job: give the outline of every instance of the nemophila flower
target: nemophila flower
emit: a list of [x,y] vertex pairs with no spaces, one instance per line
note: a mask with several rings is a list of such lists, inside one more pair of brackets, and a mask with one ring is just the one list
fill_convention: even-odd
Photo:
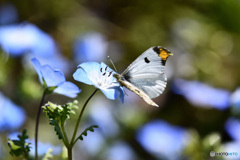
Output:
[[170,159],[174,160],[176,159],[180,159],[180,157],[181,153],[186,146],[189,138],[189,135],[185,129],[180,127],[174,126],[171,125],[164,121],[160,120],[155,120],[153,121],[148,123],[139,129],[137,133],[137,139],[139,142],[146,150],[163,159]]
[[25,121],[26,115],[24,110],[15,104],[7,98],[0,93],[0,132],[5,131],[9,131],[16,130],[22,126]]
[[122,46],[118,42],[114,41],[108,41],[106,37],[102,33],[94,31],[90,31],[83,34],[78,35],[75,40],[73,44],[74,58],[75,62],[79,63],[93,61],[102,61],[106,59],[106,55],[109,55],[110,57],[114,57],[115,62],[116,61],[120,59],[121,59]]
[[80,82],[90,85],[94,85],[94,86],[102,91],[106,97],[112,100],[114,100],[118,97],[120,98],[123,103],[124,99],[124,96],[123,89],[117,81],[115,77],[112,75],[117,73],[110,68],[104,63],[103,62],[100,64],[96,62],[87,62],[79,65],[78,64],[78,68],[76,71],[73,75],[74,79]]
[[225,129],[228,134],[229,134],[232,139],[239,142],[240,144],[240,120],[239,120],[235,118],[230,118],[226,121],[225,125]]
[[240,109],[240,87],[238,87],[231,95],[230,99],[231,105],[235,107],[236,109],[237,107],[239,111]]
[[[53,38],[50,35],[43,31],[35,25],[30,23],[25,22],[25,23],[10,25],[5,25],[0,27],[0,47],[5,53],[11,55],[9,56],[14,57],[23,56],[27,63],[31,58],[36,57],[46,64],[49,64],[55,68],[60,68],[60,69],[65,71],[68,69],[69,65],[67,61],[61,54],[58,47],[55,42]],[[24,64],[26,64],[25,61]]]
[[230,105],[230,92],[226,90],[218,88],[215,88],[209,85],[196,81],[187,81],[182,79],[178,79],[174,81],[173,87],[173,91],[177,94],[179,94],[183,96],[192,104],[198,106],[209,108],[215,108],[221,110],[223,110],[229,107]]
[[99,97],[101,98],[95,98],[92,102],[89,109],[89,114],[90,116],[93,120],[95,124],[99,126],[99,128],[107,128],[109,126],[111,126],[111,130],[105,130],[103,129],[102,132],[103,133],[105,137],[112,137],[116,136],[119,132],[119,126],[114,117],[112,113],[112,109],[114,109],[111,102],[110,101],[106,102],[103,97]]
[[77,62],[90,61],[99,61],[103,60],[106,56],[107,50],[107,44],[106,37],[100,33],[96,32],[88,32],[77,37],[74,44],[74,55],[75,59]]
[[[38,154],[42,156],[46,154],[49,149],[52,149],[52,153],[53,155],[57,155],[61,154],[62,150],[63,147],[61,146],[56,146],[52,144],[47,142],[43,142],[39,141],[38,144]],[[30,140],[31,146],[32,147],[30,152],[30,156],[31,154],[33,157],[35,149],[35,144],[34,140]]]
[[40,80],[41,84],[51,92],[52,91],[56,93],[60,94],[73,98],[75,98],[80,91],[78,87],[74,84],[71,82],[66,81],[64,74],[61,71],[52,69],[49,65],[41,65],[39,61],[35,58],[33,58],[32,61],[33,64],[35,69],[36,70]]
[[108,149],[105,154],[106,155],[106,159],[123,160],[131,160],[136,159],[136,156],[133,150],[129,145],[129,144],[126,143],[121,141],[118,141],[116,142],[109,147],[109,151]]
[[32,53],[36,56],[48,56],[55,53],[56,52],[56,48],[55,43],[52,37],[38,28],[38,27],[32,24],[28,23],[21,23],[23,24],[12,25],[8,25],[0,27],[0,44],[3,50],[13,56],[18,56],[28,52]]

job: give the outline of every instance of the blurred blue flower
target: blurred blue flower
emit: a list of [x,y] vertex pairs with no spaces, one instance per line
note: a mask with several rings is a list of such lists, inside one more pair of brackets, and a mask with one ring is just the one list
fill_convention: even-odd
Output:
[[75,41],[74,46],[74,58],[77,62],[94,61],[102,61],[106,58],[107,48],[107,42],[105,36],[104,37],[101,33],[95,32],[89,32],[79,36]]
[[173,87],[173,91],[177,94],[179,94],[185,97],[188,101],[194,105],[198,106],[207,107],[212,107],[221,110],[223,110],[229,107],[230,103],[230,92],[226,90],[222,89],[215,88],[206,84],[196,81],[188,81],[181,79],[176,79],[174,82]]
[[[95,133],[90,132],[89,131],[88,136],[84,137],[84,140],[82,141],[80,146],[78,146],[82,149],[80,149],[83,153],[87,153],[86,152],[90,155],[95,156],[93,155],[98,155],[99,153],[100,150],[101,152],[102,147],[106,145],[106,141],[104,137],[98,129],[93,132]],[[87,127],[82,127],[85,128]],[[79,142],[78,144],[80,144]]]
[[189,136],[187,132],[187,131],[180,127],[173,126],[164,121],[160,120],[156,120],[146,124],[141,128],[138,130],[137,135],[137,139],[144,148],[151,153],[155,155],[164,159],[169,159],[173,160],[175,159],[179,159],[181,152],[185,147],[187,143]]
[[59,50],[55,42],[51,36],[41,30],[36,26],[32,24],[25,22],[25,23],[14,25],[7,25],[0,27],[0,47],[5,53],[11,55],[9,56],[15,57],[24,55],[25,61],[23,64],[27,64],[31,58],[36,57],[46,64],[49,64],[55,68],[59,68],[62,70],[67,71],[69,66],[69,65],[66,59],[62,56],[61,55]]
[[226,121],[225,125],[225,129],[228,134],[229,134],[232,139],[239,142],[240,144],[240,120],[239,120],[235,118],[230,118]]
[[0,27],[0,45],[5,52],[8,53],[13,56],[18,56],[28,52],[32,53],[36,56],[47,57],[57,52],[55,43],[51,36],[50,36],[44,32],[34,25],[29,23],[23,23],[21,24],[4,26]]
[[230,99],[231,105],[237,108],[239,108],[240,111],[240,87],[236,89],[232,94]]
[[2,3],[4,4],[0,5],[0,25],[4,25],[13,23],[17,22],[18,18],[17,10],[16,10],[15,6],[14,6],[10,3]]
[[[103,129],[102,130],[102,132],[105,137],[112,137],[116,136],[119,132],[119,128],[118,124],[113,116],[113,112],[112,114],[113,109],[115,109],[115,105],[114,107],[111,101],[108,101],[106,102],[103,97],[98,97],[94,99],[90,105],[89,112],[90,117],[93,119],[94,123],[95,124],[99,126],[99,130]],[[109,128],[107,127],[111,126],[111,130],[107,130],[104,128]]]
[[122,102],[124,101],[124,97],[123,88],[120,86],[115,77],[112,75],[117,73],[110,68],[104,63],[103,62],[100,64],[96,62],[86,62],[88,63],[83,63],[77,66],[79,67],[73,75],[74,79],[80,82],[90,85],[94,85],[94,86],[102,91],[106,97],[112,100],[114,100],[118,97],[120,98]]
[[[38,155],[42,155],[41,156],[45,155],[50,148],[53,150],[52,153],[54,155],[60,155],[62,151],[62,147],[60,146],[55,146],[50,143],[46,142],[43,142],[39,141],[38,144]],[[35,152],[35,142],[34,140],[30,140],[31,146],[32,147],[30,152],[30,155],[34,156],[33,155],[35,154],[34,150]]]
[[2,95],[2,93],[0,93],[0,132],[7,131],[17,130],[19,128],[24,124],[26,116],[25,111],[21,108],[12,102],[7,98]]
[[40,82],[46,87],[48,88],[51,87],[56,87],[53,92],[67,96],[73,98],[75,98],[80,91],[78,87],[74,84],[71,82],[66,81],[64,74],[61,71],[52,69],[49,65],[41,65],[39,61],[35,58],[33,58],[32,61],[33,64],[35,69],[36,70],[39,77]]
[[132,160],[136,159],[136,157],[133,151],[129,145],[125,143],[120,141],[121,142],[115,142],[109,149],[105,154],[105,159],[110,160]]

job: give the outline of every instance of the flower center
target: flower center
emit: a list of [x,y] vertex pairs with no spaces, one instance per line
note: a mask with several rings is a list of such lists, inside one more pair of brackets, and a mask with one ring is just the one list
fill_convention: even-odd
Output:
[[102,68],[101,66],[100,71],[100,78],[98,80],[97,85],[100,87],[106,88],[111,87],[112,83],[113,83],[113,79],[112,74],[113,76],[113,71],[108,69],[108,66],[104,67],[106,68]]

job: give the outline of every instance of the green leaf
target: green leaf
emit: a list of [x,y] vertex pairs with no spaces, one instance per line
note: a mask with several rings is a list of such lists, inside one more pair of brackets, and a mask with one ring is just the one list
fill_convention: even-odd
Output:
[[70,116],[70,114],[74,112],[73,109],[77,108],[77,101],[72,102],[74,103],[67,103],[63,105],[59,105],[49,102],[42,107],[44,111],[49,119],[50,125],[53,125],[55,131],[58,136],[59,139],[64,139],[64,135],[62,134],[66,131],[63,131],[65,122]]
[[85,129],[76,140],[80,139],[82,142],[83,138],[83,134],[85,136],[87,136],[87,132],[90,131],[90,132],[94,132],[94,128],[98,128],[98,126],[96,125],[91,125],[91,126]]
[[64,122],[65,122],[67,118],[69,118],[71,111],[68,104],[66,104],[62,106],[63,110],[61,112],[62,116],[61,117],[61,123],[64,124]]
[[19,140],[10,140],[9,138],[8,143],[8,145],[10,149],[10,154],[13,156],[19,156],[21,155],[27,159],[28,159],[30,150],[30,143],[27,143],[26,140],[27,138],[28,140],[27,131],[24,129],[22,133],[22,135],[18,135]]
[[50,125],[53,125],[54,127],[54,129],[56,133],[57,134],[59,139],[63,139],[63,134],[59,125],[57,121],[53,119],[50,120]]
[[52,154],[51,154],[53,150],[51,149],[53,148],[49,148],[47,152],[43,158],[42,160],[51,160],[53,158]]
[[9,147],[13,150],[17,150],[21,148],[20,145],[22,144],[17,140],[10,140],[9,138],[8,143]]

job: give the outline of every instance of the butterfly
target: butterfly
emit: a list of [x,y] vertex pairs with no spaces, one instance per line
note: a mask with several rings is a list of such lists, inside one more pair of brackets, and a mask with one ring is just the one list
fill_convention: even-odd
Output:
[[168,58],[168,57],[174,55],[168,50],[160,46],[155,46],[150,48],[140,55],[137,59],[132,62],[122,74],[114,74],[114,76],[117,80],[121,86],[123,86],[127,88],[142,98],[146,102],[150,105],[158,107],[158,105],[153,101],[151,99],[159,96],[165,89],[167,82],[167,78],[164,72],[166,62]]

